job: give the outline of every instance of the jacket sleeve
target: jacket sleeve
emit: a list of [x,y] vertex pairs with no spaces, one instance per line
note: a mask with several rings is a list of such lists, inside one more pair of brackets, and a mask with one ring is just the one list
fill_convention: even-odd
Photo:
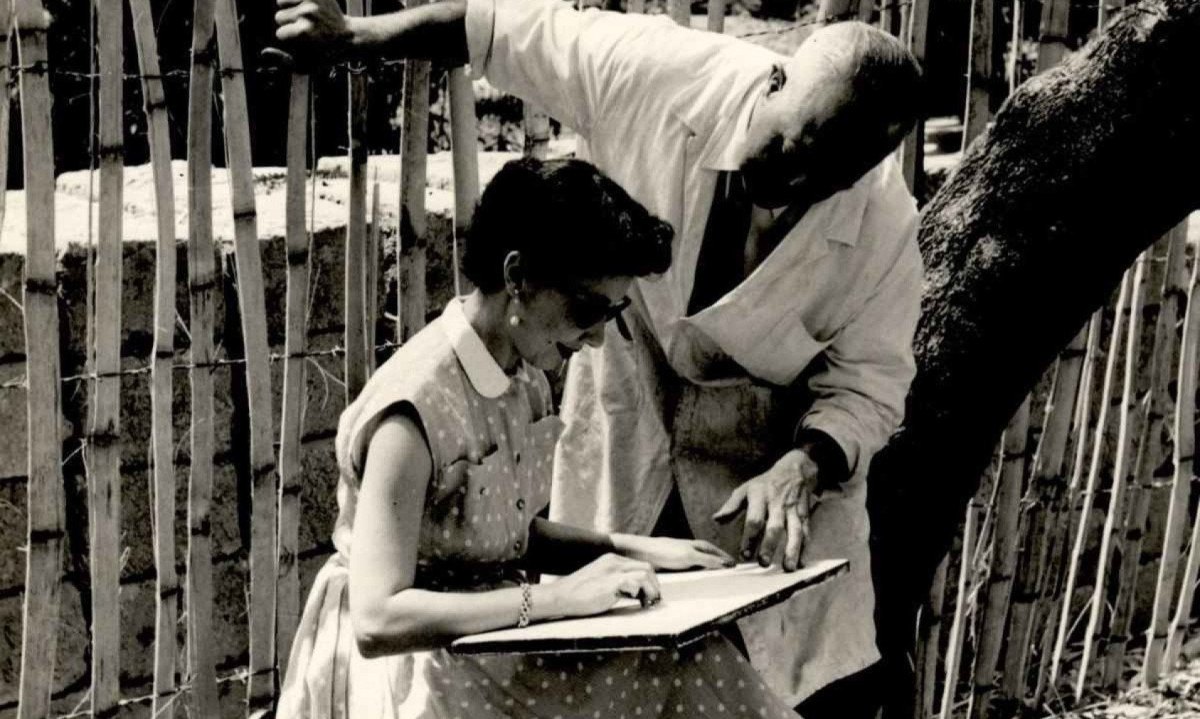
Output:
[[850,475],[865,470],[870,459],[886,442],[903,420],[905,398],[915,372],[912,342],[919,313],[923,268],[916,241],[917,219],[915,204],[897,173],[889,173],[883,191],[873,199],[864,222],[864,231],[887,234],[873,245],[880,251],[871,264],[879,269],[879,279],[863,305],[825,350],[825,366],[808,380],[815,400],[801,421],[796,437],[803,437],[806,430],[817,430],[833,438],[843,450]]
[[683,28],[665,16],[577,10],[560,0],[468,0],[466,15],[467,41],[472,74],[486,77],[495,87],[530,101],[587,138],[594,127],[608,127],[614,114],[626,118],[659,118],[664,113],[722,100],[730,85],[722,80],[722,73],[732,73],[745,64],[747,54],[758,61],[776,57],[774,53],[729,36]]

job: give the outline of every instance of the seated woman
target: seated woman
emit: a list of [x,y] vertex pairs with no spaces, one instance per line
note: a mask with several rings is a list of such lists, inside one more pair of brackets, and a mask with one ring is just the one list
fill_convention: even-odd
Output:
[[[525,159],[508,163],[484,192],[467,240],[463,266],[477,290],[457,300],[380,367],[339,421],[337,453],[341,474],[334,541],[337,551],[318,574],[305,608],[284,681],[277,717],[445,717],[670,717],[795,716],[767,688],[727,640],[716,635],[680,652],[454,657],[443,648],[462,635],[549,619],[603,613],[624,595],[652,603],[660,597],[654,569],[718,568],[734,561],[706,541],[599,534],[552,523],[539,515],[548,503],[553,452],[560,428],[543,371],[555,369],[584,344],[601,343],[605,322],[619,317],[633,278],[664,272],[670,262],[672,231],[586,161]],[[553,583],[531,583],[526,571],[566,574]]]

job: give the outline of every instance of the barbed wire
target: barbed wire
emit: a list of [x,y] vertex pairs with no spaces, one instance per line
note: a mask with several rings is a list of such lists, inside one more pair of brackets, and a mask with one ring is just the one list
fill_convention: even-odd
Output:
[[[123,707],[151,703],[155,698],[166,699],[168,706],[173,704],[187,692],[191,691],[193,685],[189,682],[185,682],[172,689],[159,693],[152,693],[135,697],[123,698],[118,701],[118,707]],[[57,715],[54,719],[82,719],[92,716],[92,709],[90,705],[90,695],[86,695],[80,702],[75,710],[67,714]],[[252,674],[246,667],[240,667],[235,670],[216,678],[216,683],[220,685],[236,682],[246,682]],[[276,668],[272,668],[270,672],[275,672]],[[266,673],[264,670],[258,673]]]
[[[154,368],[153,363],[111,372],[85,372],[62,377],[59,383],[64,384],[101,379],[143,375],[151,373]],[[290,359],[315,359],[345,356],[346,351],[343,346],[339,345],[329,349],[291,353],[270,353],[269,362],[275,363]],[[216,369],[224,367],[245,365],[248,361],[244,358],[221,358],[203,362],[192,362],[174,363],[169,367],[173,371],[188,371],[196,369]],[[27,379],[22,376],[0,384],[0,390],[27,389]],[[403,344],[392,341],[386,341],[373,346],[373,351],[393,351]]]

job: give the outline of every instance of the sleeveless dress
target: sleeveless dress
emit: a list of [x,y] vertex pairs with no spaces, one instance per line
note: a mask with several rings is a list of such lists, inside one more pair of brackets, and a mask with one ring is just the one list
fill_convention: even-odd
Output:
[[348,609],[348,570],[354,514],[367,445],[377,424],[400,405],[416,413],[424,430],[435,467],[423,510],[414,587],[437,591],[480,591],[518,585],[531,521],[549,502],[553,452],[563,425],[553,413],[550,388],[542,372],[525,364],[511,378],[499,367],[465,318],[460,300],[452,300],[442,315],[410,340],[371,377],[360,396],[342,413],[336,444],[340,473],[334,542],[337,551],[317,575],[297,631],[276,714],[281,719],[304,717],[476,719],[492,717],[613,719],[643,717],[795,717],[791,709],[772,694],[751,667],[723,636],[713,635],[679,651],[470,656],[459,657],[442,650],[366,659],[357,650]]

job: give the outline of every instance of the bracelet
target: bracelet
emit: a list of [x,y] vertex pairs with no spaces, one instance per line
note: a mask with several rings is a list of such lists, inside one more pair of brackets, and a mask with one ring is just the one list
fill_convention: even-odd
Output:
[[522,581],[520,585],[521,593],[521,600],[517,624],[518,629],[529,625],[532,608],[532,587],[528,582]]

